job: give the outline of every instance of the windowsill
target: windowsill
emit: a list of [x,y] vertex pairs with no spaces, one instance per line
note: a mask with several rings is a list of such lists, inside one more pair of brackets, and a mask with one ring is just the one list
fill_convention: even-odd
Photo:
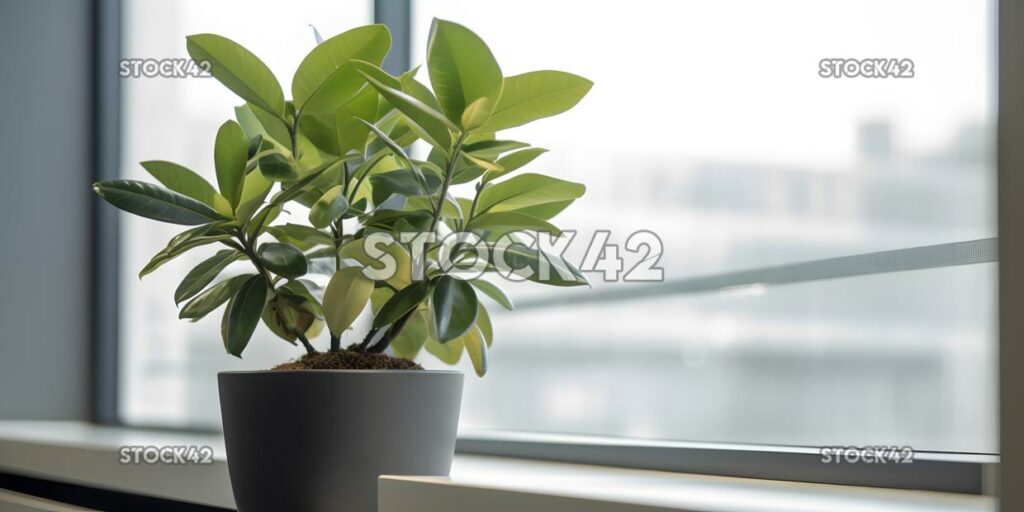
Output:
[[[614,468],[484,456],[458,455],[450,478],[388,476],[380,479],[381,512],[424,512],[485,509],[494,512],[534,509],[556,512],[585,511],[682,510],[696,512],[829,510],[834,512],[880,510],[895,512],[986,512],[996,510],[993,497],[736,478]],[[213,435],[98,426],[77,422],[42,422],[0,421],[0,471],[111,490],[233,509],[222,437]],[[215,453],[212,464],[190,465],[121,465],[119,447],[132,445],[149,446],[210,445]]]

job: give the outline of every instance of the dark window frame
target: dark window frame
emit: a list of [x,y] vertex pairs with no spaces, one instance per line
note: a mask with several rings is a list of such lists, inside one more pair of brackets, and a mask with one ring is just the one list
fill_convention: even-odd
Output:
[[[465,453],[715,475],[977,494],[990,493],[993,473],[1000,460],[998,454],[916,452],[914,464],[823,464],[816,448],[808,447],[661,441],[529,433],[498,432],[464,435],[458,440],[457,451]],[[705,276],[573,299],[598,302],[702,292],[749,284],[781,284],[891,272],[993,262],[997,260],[996,238],[857,255]],[[116,211],[102,206],[98,197],[93,203],[93,307],[91,379],[91,421],[100,424],[126,426],[119,415],[119,353],[118,304],[120,238]],[[121,0],[93,0],[94,75],[92,81],[94,99],[92,176],[96,180],[114,179],[119,176],[120,146],[120,88],[116,68],[121,55]],[[410,63],[413,0],[377,0],[372,3],[375,21],[391,27],[394,43],[384,67],[393,73],[407,69]],[[546,305],[539,302],[525,307]]]

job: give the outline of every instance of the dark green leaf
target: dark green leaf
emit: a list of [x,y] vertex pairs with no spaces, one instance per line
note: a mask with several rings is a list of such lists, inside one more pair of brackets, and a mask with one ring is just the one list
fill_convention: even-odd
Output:
[[492,264],[503,273],[511,270],[531,281],[556,286],[572,286],[589,285],[589,281],[580,270],[563,258],[517,244],[513,244],[506,247],[496,247],[490,254]]
[[246,280],[230,301],[222,323],[222,332],[227,352],[235,356],[240,357],[260,320],[261,314],[267,299],[268,289],[266,279],[262,276],[256,275]]
[[213,256],[205,260],[192,269],[181,282],[174,293],[174,299],[177,304],[192,297],[201,291],[210,283],[230,264],[240,258],[242,254],[235,249],[219,251]]
[[272,153],[259,158],[259,168],[264,177],[272,181],[291,181],[297,179],[298,175],[288,158],[280,153]]
[[292,279],[299,277],[307,273],[308,265],[306,258],[298,248],[288,244],[271,242],[262,244],[258,250],[258,256],[263,265],[269,270],[274,273],[287,278]]
[[333,240],[330,234],[311,227],[302,225],[289,223],[288,224],[269,227],[266,231],[276,238],[281,242],[293,245],[303,250],[307,250],[317,245],[329,245],[333,247]]
[[430,306],[433,316],[434,325],[440,342],[444,343],[459,337],[466,333],[475,322],[478,310],[477,305],[477,298],[472,286],[464,281],[446,275],[439,278],[432,293]]
[[92,187],[96,193],[113,205],[132,214],[164,222],[185,225],[198,225],[227,218],[208,205],[178,193],[150,184],[133,180],[113,180],[95,183]]
[[140,163],[153,177],[170,190],[194,199],[212,207],[223,215],[228,216],[232,215],[232,208],[226,199],[222,196],[204,179],[196,173],[180,165],[165,161],[146,161]]
[[245,281],[254,275],[251,274],[243,274],[225,280],[210,287],[190,300],[181,310],[179,314],[179,319],[184,319],[197,320],[202,318],[219,307],[235,294]]
[[428,298],[430,294],[432,287],[429,281],[424,280],[414,282],[394,294],[382,307],[373,320],[373,328],[381,328],[394,322]]

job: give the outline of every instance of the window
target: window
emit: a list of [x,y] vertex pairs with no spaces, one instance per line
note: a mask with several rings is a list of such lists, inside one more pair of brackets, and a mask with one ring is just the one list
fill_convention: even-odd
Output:
[[[422,63],[431,17],[452,19],[483,33],[507,75],[545,68],[564,69],[593,79],[595,87],[579,109],[506,135],[554,150],[531,164],[553,175],[587,183],[588,194],[560,217],[559,225],[580,230],[568,254],[580,262],[594,231],[611,230],[611,242],[622,245],[633,231],[652,230],[663,242],[664,283],[605,282],[593,272],[593,291],[509,286],[520,310],[508,315],[491,308],[497,335],[486,379],[467,378],[462,428],[553,432],[651,439],[804,445],[863,444],[909,445],[921,450],[996,453],[995,301],[994,43],[994,5],[987,1],[834,2],[729,0],[684,3],[652,0],[610,3],[522,0],[499,13],[492,3],[451,0],[418,0],[412,4],[412,64]],[[218,427],[216,370],[267,368],[299,353],[265,333],[251,344],[242,362],[224,356],[214,317],[193,325],[179,323],[167,291],[201,255],[168,265],[140,284],[135,274],[175,231],[123,216],[121,415],[127,422]],[[311,22],[326,36],[371,20],[372,4],[304,1],[271,17],[258,4],[130,1],[125,5],[125,57],[184,57],[183,36],[200,31],[223,32],[265,59],[287,88],[291,73],[312,42]],[[140,176],[139,160],[168,158],[211,174],[212,135],[236,100],[210,79],[125,79],[123,173]],[[911,58],[914,78],[821,78],[818,61],[827,58]]]

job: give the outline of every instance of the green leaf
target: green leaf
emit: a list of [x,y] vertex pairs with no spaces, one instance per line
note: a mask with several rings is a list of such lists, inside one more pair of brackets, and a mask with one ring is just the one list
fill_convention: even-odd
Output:
[[209,284],[229,265],[240,258],[242,254],[236,250],[231,249],[219,251],[213,256],[200,263],[189,272],[181,282],[174,293],[174,299],[177,304],[192,297],[201,291]]
[[495,236],[500,236],[510,232],[523,230],[550,233],[556,236],[560,236],[561,232],[558,228],[544,220],[513,211],[486,213],[476,216],[469,223],[466,229],[477,231],[486,231]]
[[503,153],[528,147],[528,144],[518,141],[489,139],[478,141],[463,147],[463,152],[473,154],[474,156],[488,160],[495,160]]
[[139,181],[122,179],[95,183],[92,188],[101,197],[114,206],[130,213],[140,216],[164,222],[185,225],[198,225],[227,218],[208,205],[178,193],[153,185]]
[[568,200],[560,201],[523,208],[517,209],[516,212],[520,213],[544,220],[550,220],[565,209],[574,202],[573,198]]
[[462,153],[462,156],[472,164],[485,170],[491,172],[502,172],[503,168],[495,163],[473,155],[469,153]]
[[201,225],[187,230],[173,237],[164,249],[155,254],[139,274],[140,279],[178,256],[194,248],[220,241],[230,240],[232,236],[218,229],[225,222],[223,221]]
[[504,291],[496,285],[488,281],[481,279],[473,279],[468,281],[476,288],[508,310],[513,310],[514,306],[511,300]]
[[248,142],[239,124],[229,119],[220,127],[217,133],[214,152],[217,180],[221,193],[230,203],[234,207],[238,206],[246,173],[245,167],[247,162]]
[[486,343],[487,347],[491,347],[493,340],[493,329],[489,315],[483,304],[484,303],[479,303],[476,325]]
[[243,274],[228,279],[214,285],[197,295],[186,304],[179,313],[179,319],[184,319],[197,320],[202,318],[219,307],[238,291],[244,282],[254,275],[252,274]]
[[240,45],[222,36],[211,34],[198,34],[187,37],[187,51],[195,62],[209,62],[211,74],[229,89],[248,102],[280,117],[285,114],[285,103],[282,89],[270,69],[256,56]]
[[246,280],[230,301],[222,323],[222,334],[227,352],[240,358],[259,322],[268,294],[268,288],[266,280],[263,276],[255,275]]
[[239,205],[235,210],[235,218],[239,221],[243,223],[251,219],[256,210],[262,205],[274,183],[268,180],[259,172],[251,172],[245,177],[239,201]]
[[412,310],[429,297],[432,287],[429,281],[424,280],[415,282],[401,289],[392,296],[381,308],[374,318],[373,323],[374,328],[381,328],[394,322],[407,313]]
[[427,67],[432,85],[443,112],[448,119],[466,129],[471,128],[463,123],[463,116],[469,107],[479,100],[485,100],[475,105],[468,120],[474,123],[487,118],[498,103],[502,93],[503,81],[501,70],[487,45],[474,33],[462,25],[434,18],[427,47]]
[[279,153],[272,153],[259,158],[259,168],[264,177],[269,180],[278,182],[294,180],[298,178],[298,174],[290,161],[286,156]]
[[585,193],[585,185],[537,174],[527,173],[512,178],[506,181],[488,186],[480,193],[477,211],[482,213],[490,211],[498,212],[516,210],[538,205],[580,198]]
[[311,209],[309,215],[309,220],[312,225],[317,228],[325,228],[346,212],[349,206],[348,202],[342,191],[342,185],[337,185],[324,193]]
[[258,250],[258,256],[263,265],[269,270],[274,273],[287,278],[292,279],[299,277],[307,273],[308,263],[303,253],[295,247],[289,244],[268,242],[261,245]]
[[434,339],[428,339],[423,347],[430,353],[446,364],[453,365],[458,363],[464,350],[464,342],[462,338],[458,338],[443,344]]
[[408,286],[412,281],[411,273],[412,269],[412,261],[411,257],[401,244],[393,240],[385,239],[374,244],[375,254],[381,254],[380,258],[373,258],[367,251],[368,239],[361,238],[347,242],[337,253],[343,258],[353,259],[366,266],[376,270],[385,270],[386,262],[382,261],[388,256],[393,258],[395,266],[395,274],[384,281],[396,289],[402,289]]
[[505,78],[501,96],[489,119],[482,128],[484,130],[497,131],[522,125],[539,119],[556,115],[566,111],[573,107],[585,96],[592,86],[592,82],[582,77],[565,72],[544,70],[531,72]]
[[464,281],[446,275],[439,278],[432,293],[430,305],[433,316],[434,326],[440,342],[445,343],[463,335],[473,326],[477,315],[477,298],[472,286]]
[[373,175],[369,178],[372,185],[372,193],[371,197],[374,203],[379,205],[392,195],[397,194],[407,197],[433,195],[439,191],[442,184],[441,178],[431,173],[424,175],[427,186],[425,190],[413,172],[407,169],[401,169]]
[[396,357],[414,359],[418,354],[429,337],[428,319],[425,311],[419,311],[413,315],[397,337],[392,341],[390,346]]
[[487,351],[488,347],[479,328],[474,326],[461,337],[466,351],[469,356],[473,366],[474,370],[478,377],[483,377],[487,370],[488,363],[487,356]]
[[504,169],[500,171],[491,171],[486,173],[483,178],[483,183],[487,183],[506,175],[525,166],[547,151],[546,149],[540,148],[528,148],[508,154],[498,159],[495,163]]
[[518,244],[514,244],[503,248],[499,246],[490,252],[491,260],[495,267],[503,271],[511,270],[533,282],[556,286],[578,286],[590,284],[584,274],[564,258]]
[[390,87],[375,79],[367,73],[359,71],[370,85],[376,89],[379,94],[398,110],[404,114],[412,126],[421,130],[418,134],[424,137],[427,142],[444,150],[448,149],[451,144],[451,129],[456,128],[444,116],[416,98],[398,89]]
[[235,108],[236,119],[245,133],[246,137],[250,138],[260,135],[286,149],[290,147],[291,139],[287,126],[283,120],[264,110],[247,103]]
[[377,92],[371,87],[367,87],[334,111],[325,112],[305,113],[300,123],[300,129],[320,150],[333,155],[342,156],[353,150],[361,153],[365,147],[370,131],[359,119],[372,119],[376,113],[378,98]]
[[331,38],[316,46],[303,60],[297,69],[292,82],[292,93],[297,109],[313,111],[332,110],[346,101],[358,90],[362,82],[354,67],[346,65],[352,60],[356,59],[380,65],[389,51],[391,44],[391,37],[386,25],[377,24],[358,27],[347,31]]
[[335,272],[331,278],[324,293],[323,306],[326,322],[332,334],[339,337],[349,328],[366,306],[374,289],[374,281],[364,276],[361,267],[344,267]]
[[307,191],[308,187],[334,166],[339,164],[339,160],[335,159],[324,163],[312,170],[306,175],[302,177],[274,196],[264,208],[271,208],[279,206],[287,202],[297,198]]
[[223,215],[228,216],[232,215],[232,208],[226,199],[222,196],[203,178],[189,169],[175,163],[164,161],[146,161],[140,163],[153,177],[170,190],[199,201],[212,207]]
[[288,224],[269,227],[266,231],[276,238],[281,242],[293,245],[303,250],[307,250],[317,245],[330,245],[333,252],[333,239],[330,234],[308,226],[288,223]]

